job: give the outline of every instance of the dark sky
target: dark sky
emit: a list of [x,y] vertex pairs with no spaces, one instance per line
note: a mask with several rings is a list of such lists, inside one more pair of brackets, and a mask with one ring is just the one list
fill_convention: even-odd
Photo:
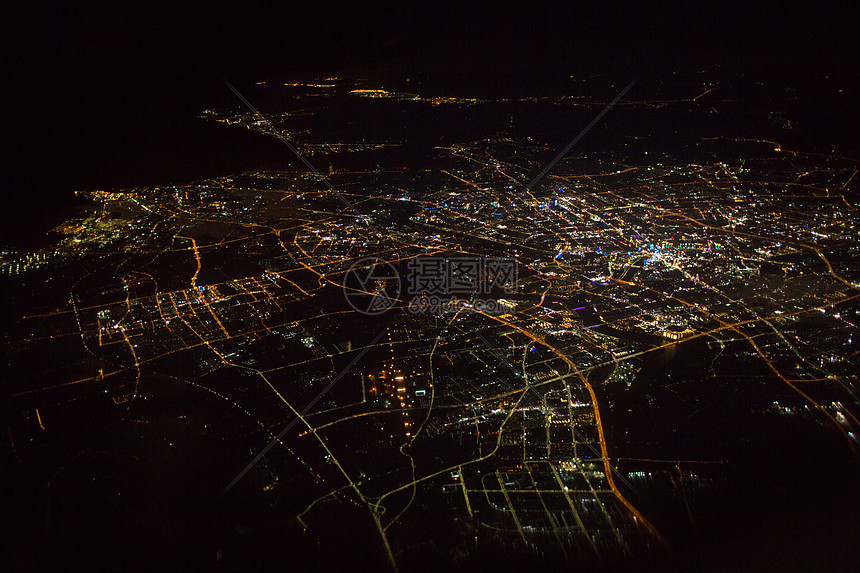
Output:
[[239,88],[275,72],[303,74],[406,57],[429,61],[468,57],[512,64],[575,62],[584,66],[626,68],[634,75],[673,66],[704,67],[719,62],[758,73],[801,76],[824,68],[851,78],[857,71],[857,19],[849,5],[757,8],[746,2],[722,2],[704,9],[691,3],[654,11],[642,2],[633,10],[594,8],[595,3],[555,2],[352,2],[345,8],[330,2],[268,3],[252,1],[233,4],[216,1],[112,3],[94,2],[17,2],[3,8],[2,31],[5,87],[3,97],[4,172],[2,178],[2,241],[8,244],[35,228],[42,228],[65,215],[64,209],[74,188],[118,186],[162,182],[164,178],[185,173],[180,165],[207,163],[185,126],[203,107],[236,103],[218,78],[225,76]]

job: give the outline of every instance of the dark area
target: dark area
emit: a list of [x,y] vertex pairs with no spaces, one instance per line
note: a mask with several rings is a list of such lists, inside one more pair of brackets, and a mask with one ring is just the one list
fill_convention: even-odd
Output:
[[[221,81],[222,76],[241,89],[272,74],[300,75],[408,58],[433,66],[470,61],[518,71],[502,81],[507,85],[527,86],[546,69],[613,74],[623,81],[675,68],[694,70],[723,66],[761,80],[802,79],[810,91],[798,99],[801,113],[812,132],[856,149],[850,135],[857,132],[857,116],[850,107],[856,99],[857,38],[849,2],[825,8],[776,6],[765,8],[740,2],[658,8],[642,5],[604,9],[590,4],[458,2],[448,1],[427,5],[416,2],[279,4],[254,1],[234,4],[195,2],[161,2],[107,7],[95,2],[16,2],[5,6],[2,28],[3,68],[4,167],[2,175],[0,242],[12,246],[41,241],[45,231],[64,220],[75,203],[74,190],[174,183],[292,160],[275,142],[202,124],[195,116],[208,106],[240,106]],[[844,91],[836,98],[829,87],[838,83]],[[466,68],[457,73],[480,83]]]

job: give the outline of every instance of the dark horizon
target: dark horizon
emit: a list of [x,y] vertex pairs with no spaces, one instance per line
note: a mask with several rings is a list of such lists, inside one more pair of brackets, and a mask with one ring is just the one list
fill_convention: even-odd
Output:
[[[169,2],[105,9],[95,3],[54,6],[47,3],[29,3],[7,8],[3,41],[8,79],[4,107],[7,167],[2,180],[0,245],[21,246],[44,241],[43,233],[66,218],[76,190],[176,183],[255,167],[278,159],[277,146],[257,136],[233,133],[195,119],[205,107],[238,105],[221,81],[222,76],[241,89],[275,74],[298,77],[397,60],[424,62],[479,61],[513,69],[565,67],[585,73],[604,70],[630,79],[667,71],[724,68],[768,78],[803,83],[831,74],[856,87],[857,37],[849,33],[852,19],[840,10],[799,12],[794,9],[760,9],[745,5],[668,9],[654,14],[638,9],[512,5],[437,3],[432,8],[413,2],[355,5],[346,10],[330,5],[271,8],[259,2],[212,11],[205,2],[192,2],[175,6]],[[847,107],[813,110],[836,131],[857,125],[856,115]]]

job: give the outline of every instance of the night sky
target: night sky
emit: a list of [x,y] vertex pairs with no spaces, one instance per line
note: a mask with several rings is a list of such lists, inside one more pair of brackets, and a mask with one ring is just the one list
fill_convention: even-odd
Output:
[[[2,40],[4,59],[3,120],[2,241],[7,247],[31,243],[68,216],[74,189],[115,187],[178,182],[253,163],[254,148],[239,149],[193,118],[208,106],[236,104],[219,78],[225,77],[241,89],[271,74],[310,74],[407,58],[432,62],[468,58],[518,67],[529,65],[563,65],[590,71],[612,68],[631,78],[674,67],[694,69],[721,65],[767,78],[808,78],[828,72],[855,89],[858,58],[857,19],[849,4],[795,8],[783,3],[763,10],[742,2],[724,2],[704,9],[693,3],[654,11],[643,3],[631,10],[598,8],[567,3],[355,2],[345,8],[329,2],[281,3],[276,7],[256,1],[227,6],[219,2],[149,2],[111,6],[98,2],[17,2],[4,8]],[[824,106],[816,112],[835,130],[857,125],[856,112]]]

